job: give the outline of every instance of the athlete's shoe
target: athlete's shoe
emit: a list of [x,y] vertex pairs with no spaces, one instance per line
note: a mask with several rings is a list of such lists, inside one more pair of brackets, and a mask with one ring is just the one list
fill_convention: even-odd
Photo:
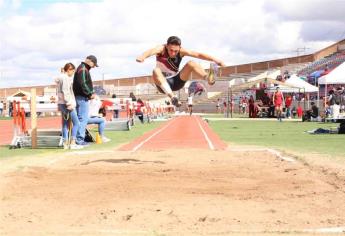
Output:
[[210,66],[209,71],[207,76],[207,80],[209,85],[214,85],[215,83],[217,73],[218,69],[217,64],[214,63],[210,63]]
[[180,105],[179,101],[177,97],[172,97],[171,100],[172,105],[177,106],[175,107],[179,107],[181,104]]

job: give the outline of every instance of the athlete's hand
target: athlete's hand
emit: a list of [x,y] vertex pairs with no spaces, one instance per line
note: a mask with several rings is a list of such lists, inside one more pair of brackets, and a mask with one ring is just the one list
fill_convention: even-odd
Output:
[[225,65],[222,61],[218,60],[217,61],[213,61],[218,65],[221,66],[225,66]]
[[144,62],[145,58],[142,56],[140,56],[136,58],[136,61],[140,63]]

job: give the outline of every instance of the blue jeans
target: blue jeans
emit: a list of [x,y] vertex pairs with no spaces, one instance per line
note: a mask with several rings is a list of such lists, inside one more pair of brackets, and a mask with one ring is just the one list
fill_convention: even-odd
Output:
[[88,122],[88,124],[98,124],[98,131],[100,136],[103,136],[104,132],[105,124],[105,119],[102,117],[89,117]]
[[62,136],[64,141],[67,141],[68,139],[69,123],[69,119],[73,120],[72,121],[71,139],[76,139],[77,131],[79,127],[79,122],[76,110],[74,109],[71,111],[67,110],[67,108],[65,104],[59,104],[58,106],[60,111],[62,112]]
[[89,107],[88,98],[80,96],[76,96],[76,102],[77,106],[76,107],[78,118],[80,123],[79,128],[77,132],[77,137],[76,141],[78,144],[84,142],[85,137],[85,133],[88,120],[89,112]]

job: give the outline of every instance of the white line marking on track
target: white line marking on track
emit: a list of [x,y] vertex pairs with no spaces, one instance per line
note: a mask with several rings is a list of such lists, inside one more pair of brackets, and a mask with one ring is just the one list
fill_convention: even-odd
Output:
[[295,159],[290,157],[282,156],[280,152],[276,150],[268,148],[252,148],[244,149],[234,150],[230,148],[227,149],[227,150],[232,152],[236,152],[253,151],[251,152],[257,151],[268,152],[272,154],[278,158],[285,161],[293,163],[297,161]]
[[58,156],[60,157],[55,158],[48,162],[48,164],[49,166],[54,164],[63,159],[63,156]]
[[345,231],[345,227],[329,227],[331,228],[327,228],[311,229],[303,230],[303,232],[314,233],[312,234],[319,233],[336,233],[336,234],[340,233],[344,233]]
[[169,124],[157,131],[146,139],[133,148],[131,152],[135,152],[136,151],[141,147],[147,142],[155,136],[164,130],[168,127],[173,123],[176,121],[174,119],[173,122],[172,120],[170,124]]
[[281,159],[285,161],[291,162],[295,162],[295,160],[291,158],[282,156],[281,153],[273,149],[268,149],[270,148],[266,149],[269,153],[276,155],[279,159]]
[[101,151],[85,150],[80,150],[78,151],[72,151],[65,154],[68,155],[86,155],[95,154],[108,153],[112,153],[115,151]]
[[210,149],[213,150],[215,149],[214,145],[212,143],[205,131],[202,127],[198,119],[195,117],[196,120],[206,140],[208,144]]

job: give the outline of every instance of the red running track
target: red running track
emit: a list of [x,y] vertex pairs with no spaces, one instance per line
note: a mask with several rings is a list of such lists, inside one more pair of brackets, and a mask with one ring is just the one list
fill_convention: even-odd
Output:
[[[13,136],[13,129],[14,125],[13,124],[13,120],[0,120],[0,145],[8,145],[11,143]],[[62,125],[61,126],[62,121],[60,116],[55,116],[57,117],[39,117],[37,121],[38,130],[39,129],[61,129]],[[31,119],[27,117],[26,122],[28,131],[30,128],[31,130]],[[107,119],[111,119],[111,115],[109,112],[107,115]]]
[[[7,145],[11,143],[13,136],[13,120],[0,120],[0,145]],[[61,117],[48,117],[44,118],[38,118],[37,123],[39,129],[61,129]],[[30,118],[28,118],[27,120],[26,118],[27,129],[31,129],[30,122]]]
[[207,123],[197,116],[182,116],[173,119],[154,130],[147,133],[130,143],[120,147],[120,150],[128,151],[147,150],[156,150],[173,149],[190,148],[220,150],[224,150],[227,146],[210,128]]

